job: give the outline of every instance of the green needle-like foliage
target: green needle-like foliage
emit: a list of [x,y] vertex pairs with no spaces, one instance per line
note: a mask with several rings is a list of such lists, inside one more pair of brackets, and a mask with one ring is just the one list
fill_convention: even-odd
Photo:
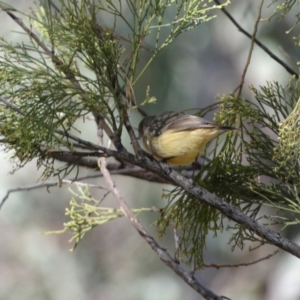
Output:
[[[290,34],[300,22],[299,1],[295,0],[273,0],[271,4],[276,6],[276,8],[273,14],[268,18],[266,19],[270,20],[274,17],[278,17],[280,21],[281,20],[288,16],[290,14],[294,15],[295,20],[290,27],[290,29],[285,33]],[[296,45],[299,46],[300,44],[300,36],[298,33],[298,36],[293,37],[294,40]]]
[[[62,178],[68,174],[73,167],[67,166],[56,169],[50,156],[43,149],[67,149],[73,152],[76,146],[59,131],[80,133],[80,128],[76,128],[76,120],[89,114],[94,115],[96,126],[99,126],[99,120],[105,120],[116,136],[121,136],[125,111],[137,106],[133,92],[133,87],[160,50],[168,45],[180,34],[214,17],[210,11],[219,8],[208,1],[176,1],[172,0],[164,1],[87,1],[61,0],[56,4],[47,0],[41,0],[39,7],[28,16],[0,2],[0,8],[15,20],[25,34],[25,42],[12,44],[4,39],[0,39],[0,96],[9,101],[10,106],[0,101],[0,133],[5,139],[6,150],[14,150],[14,156],[19,160],[19,167],[36,157],[39,166],[43,165],[45,169],[44,176],[58,175]],[[142,50],[151,53],[149,60],[143,66],[139,61]],[[153,49],[149,49],[144,45],[146,38],[155,40]],[[117,33],[121,26],[123,36]],[[149,102],[154,98],[149,97]],[[167,19],[173,20],[167,23]]]
[[[157,54],[181,34],[213,18],[212,11],[221,8],[208,0],[174,1],[145,0],[93,1],[59,0],[57,6],[50,1],[42,0],[36,10],[27,16],[0,2],[0,8],[18,23],[25,34],[23,43],[12,43],[0,38],[0,132],[6,150],[13,150],[20,167],[35,158],[40,166],[44,166],[44,177],[56,175],[63,179],[76,165],[68,164],[57,169],[50,151],[67,150],[72,153],[78,150],[91,150],[90,146],[70,138],[69,133],[75,134],[83,139],[75,121],[87,115],[94,116],[96,128],[104,120],[114,134],[108,138],[121,137],[127,111],[154,100],[147,90],[147,101],[137,103],[134,96],[134,87]],[[242,98],[236,99],[232,94],[222,97],[216,119],[217,123],[235,126],[237,130],[217,138],[212,143],[206,154],[210,161],[203,166],[194,179],[197,184],[238,207],[254,219],[269,223],[279,223],[283,226],[299,223],[299,153],[300,149],[299,134],[299,99],[300,95],[298,79],[292,79],[287,88],[282,88],[277,82],[270,82],[259,88],[251,87],[256,102]],[[179,187],[163,195],[169,201],[158,222],[161,235],[170,225],[177,228],[180,240],[177,250],[178,259],[194,265],[196,269],[202,266],[202,257],[208,232],[212,230],[215,234],[230,227],[220,212],[193,198]],[[65,225],[66,230],[71,230],[76,243],[93,227],[121,215],[120,211],[96,208],[95,202],[87,204],[86,193],[82,193],[81,204],[74,198],[68,211],[71,221]],[[243,247],[246,240],[264,242],[239,225],[235,225],[230,241],[233,246]],[[273,208],[270,215],[260,216],[260,209],[263,205]],[[143,51],[151,54],[144,64],[140,58]],[[290,10],[283,7],[282,11],[286,13]],[[284,1],[292,5],[294,1]],[[97,214],[101,217],[91,217]]]
[[[299,149],[300,144],[298,127],[299,106],[298,101],[300,93],[298,80],[292,79],[288,86],[284,89],[276,82],[268,82],[266,86],[258,88],[251,87],[257,102],[252,103],[246,99],[239,99],[229,96],[222,97],[220,105],[220,112],[216,117],[219,123],[237,124],[237,130],[224,136],[220,136],[216,141],[212,151],[208,151],[207,155],[213,159],[203,167],[195,179],[201,186],[219,196],[224,200],[233,204],[253,218],[265,223],[278,223],[283,227],[299,223],[300,215],[300,180]],[[208,231],[212,231],[216,234],[230,227],[224,225],[224,216],[214,209],[196,200],[179,188],[175,188],[174,190],[164,195],[169,201],[169,205],[164,209],[158,224],[162,235],[171,223],[178,231],[181,239],[177,253],[178,257],[189,264],[193,264],[195,268],[199,268],[203,265],[202,256]],[[257,237],[240,225],[233,227],[233,235],[229,242],[235,247],[243,247],[246,240],[258,241]],[[263,216],[259,213],[262,206],[271,207],[270,214]]]
[[[71,220],[65,223],[64,224],[64,229],[60,231],[53,231],[45,233],[47,234],[58,234],[66,232],[72,232],[72,237],[70,241],[74,242],[74,246],[72,250],[74,250],[78,244],[83,238],[87,233],[97,226],[101,225],[117,218],[125,216],[121,209],[100,206],[101,201],[99,201],[93,198],[88,188],[83,189],[78,186],[78,192],[76,192],[71,189],[68,189],[73,196],[70,202],[70,207],[66,209],[66,214]],[[148,212],[152,209],[148,208],[140,208],[136,209],[132,209],[133,213],[137,216],[142,212]],[[107,192],[102,200],[109,194]]]

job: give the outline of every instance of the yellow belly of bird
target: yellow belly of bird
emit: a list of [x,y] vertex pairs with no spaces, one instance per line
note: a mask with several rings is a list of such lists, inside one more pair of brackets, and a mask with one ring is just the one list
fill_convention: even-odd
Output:
[[213,130],[210,127],[210,130],[204,129],[199,129],[188,131],[179,131],[179,132],[168,130],[158,137],[152,139],[151,143],[148,143],[148,150],[156,159],[161,160],[166,160],[169,164],[176,165],[185,165],[193,163],[197,158],[200,155],[204,152],[207,142],[219,132],[217,129]]

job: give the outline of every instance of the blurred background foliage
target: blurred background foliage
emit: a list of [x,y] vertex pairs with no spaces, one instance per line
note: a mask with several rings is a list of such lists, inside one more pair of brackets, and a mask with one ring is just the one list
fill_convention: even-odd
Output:
[[[7,299],[159,299],[200,299],[198,295],[162,264],[156,256],[136,233],[126,219],[122,218],[96,228],[88,233],[73,253],[69,253],[68,234],[56,236],[38,235],[40,231],[60,230],[62,223],[67,221],[64,210],[71,198],[67,185],[60,188],[50,188],[49,193],[44,190],[16,193],[12,194],[1,212],[0,220],[3,245],[0,249],[0,299]],[[146,90],[150,86],[150,94],[157,99],[156,103],[145,107],[148,113],[156,113],[167,110],[185,110],[191,108],[203,108],[216,102],[218,98],[223,98],[224,105],[230,105],[232,98],[223,96],[231,93],[239,83],[249,49],[250,41],[236,29],[222,13],[216,11],[217,18],[181,35],[169,46],[160,51],[135,87],[135,96],[140,104],[146,97]],[[201,282],[219,294],[227,295],[233,299],[298,299],[300,294],[299,285],[290,283],[299,276],[298,260],[286,254],[279,254],[271,259],[252,266],[217,270],[209,268],[196,275]],[[260,23],[257,37],[268,47],[289,65],[296,68],[299,39],[291,29],[297,21],[295,7],[289,11],[282,1],[276,1],[274,5],[264,4],[263,19],[272,16],[277,5],[276,15],[268,21]],[[277,96],[283,93],[278,84],[291,86],[289,74],[263,51],[255,47],[242,96],[252,104],[258,96],[262,100],[265,93],[270,99],[270,90],[278,90]],[[214,232],[208,229],[204,262],[222,264],[252,261],[273,251],[273,247],[263,247],[254,252],[236,250],[231,252],[231,247],[227,243],[233,232],[228,231],[214,239]],[[167,203],[166,199],[161,197],[163,190],[170,190],[171,186],[155,184],[115,175],[116,183],[132,207],[150,206],[165,207]],[[36,171],[36,161],[31,163],[11,176],[7,176],[12,169],[11,153],[1,153],[1,189],[3,196],[9,188],[33,184],[41,175],[42,171]],[[242,27],[251,33],[257,14],[258,1],[233,1],[228,9]],[[24,37],[16,32],[21,29],[2,12],[3,25],[1,35],[13,42],[21,42]],[[285,163],[298,163],[290,157],[291,151],[287,151],[288,157],[279,149],[286,136],[283,135],[274,154],[279,165],[270,165],[270,172],[276,168],[287,168],[294,170],[293,166]],[[96,129],[92,121],[76,121],[76,125],[82,129],[82,134],[92,141],[96,135]],[[20,10],[29,13],[31,5],[28,1],[6,1]],[[161,241],[168,248],[174,248],[172,232],[169,228]],[[153,213],[140,215],[141,221],[150,226],[158,217]],[[271,116],[282,100],[275,95],[274,107],[264,106]],[[298,242],[297,226],[286,231],[286,235]],[[152,53],[144,50],[139,63],[145,65]],[[281,126],[288,126],[291,118],[294,126],[297,113],[297,109]],[[101,198],[102,192],[95,190],[89,191],[95,199]],[[110,207],[116,205],[114,199],[107,197],[104,203]],[[131,119],[136,126],[141,116],[133,112]],[[126,34],[121,23],[116,29],[122,35]],[[257,145],[249,144],[248,152],[257,149]],[[265,208],[260,211],[260,216],[271,213]],[[103,183],[102,178],[90,181],[99,185]],[[150,36],[148,43],[150,48],[156,38]],[[157,237],[156,227],[152,227],[149,232]],[[208,176],[204,187],[209,188],[209,180],[215,180]],[[294,190],[286,190],[286,196],[293,195]],[[172,16],[166,15],[164,20],[167,24]],[[244,247],[254,247],[250,240]],[[245,126],[244,131],[253,130],[251,126]],[[267,134],[262,130],[257,130],[258,135]],[[282,13],[289,13],[279,22]],[[210,113],[205,118],[212,119],[214,114]],[[90,173],[82,168],[81,175]],[[275,135],[268,133],[268,137],[275,139]],[[229,222],[221,226],[234,226]],[[299,99],[291,98],[294,104]],[[237,178],[231,178],[232,182],[236,182]],[[285,1],[289,5],[294,1]],[[269,163],[256,167],[264,167]],[[275,185],[274,193],[278,192]],[[126,146],[130,148],[129,140]],[[287,292],[287,282],[290,287]]]

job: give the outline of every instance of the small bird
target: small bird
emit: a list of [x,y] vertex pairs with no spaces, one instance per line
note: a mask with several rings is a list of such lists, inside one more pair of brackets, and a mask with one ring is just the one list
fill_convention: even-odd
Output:
[[212,123],[200,117],[182,112],[176,112],[170,111],[154,116],[147,116],[141,121],[138,128],[140,137],[142,137],[143,144],[146,151],[158,160],[166,161],[168,163],[172,165],[185,165],[193,163],[204,152],[207,142],[220,133],[227,131],[234,130],[235,128],[227,126],[220,126]]

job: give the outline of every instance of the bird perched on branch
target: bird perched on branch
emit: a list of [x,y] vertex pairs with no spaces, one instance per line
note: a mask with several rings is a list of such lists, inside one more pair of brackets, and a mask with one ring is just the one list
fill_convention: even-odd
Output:
[[195,162],[199,155],[200,155],[204,152],[207,142],[220,133],[227,131],[234,130],[235,128],[227,126],[220,126],[210,122],[200,117],[182,112],[174,112],[170,111],[154,116],[147,116],[139,123],[139,133],[142,138],[143,144],[146,151],[158,160],[162,160],[173,165],[186,165]]

